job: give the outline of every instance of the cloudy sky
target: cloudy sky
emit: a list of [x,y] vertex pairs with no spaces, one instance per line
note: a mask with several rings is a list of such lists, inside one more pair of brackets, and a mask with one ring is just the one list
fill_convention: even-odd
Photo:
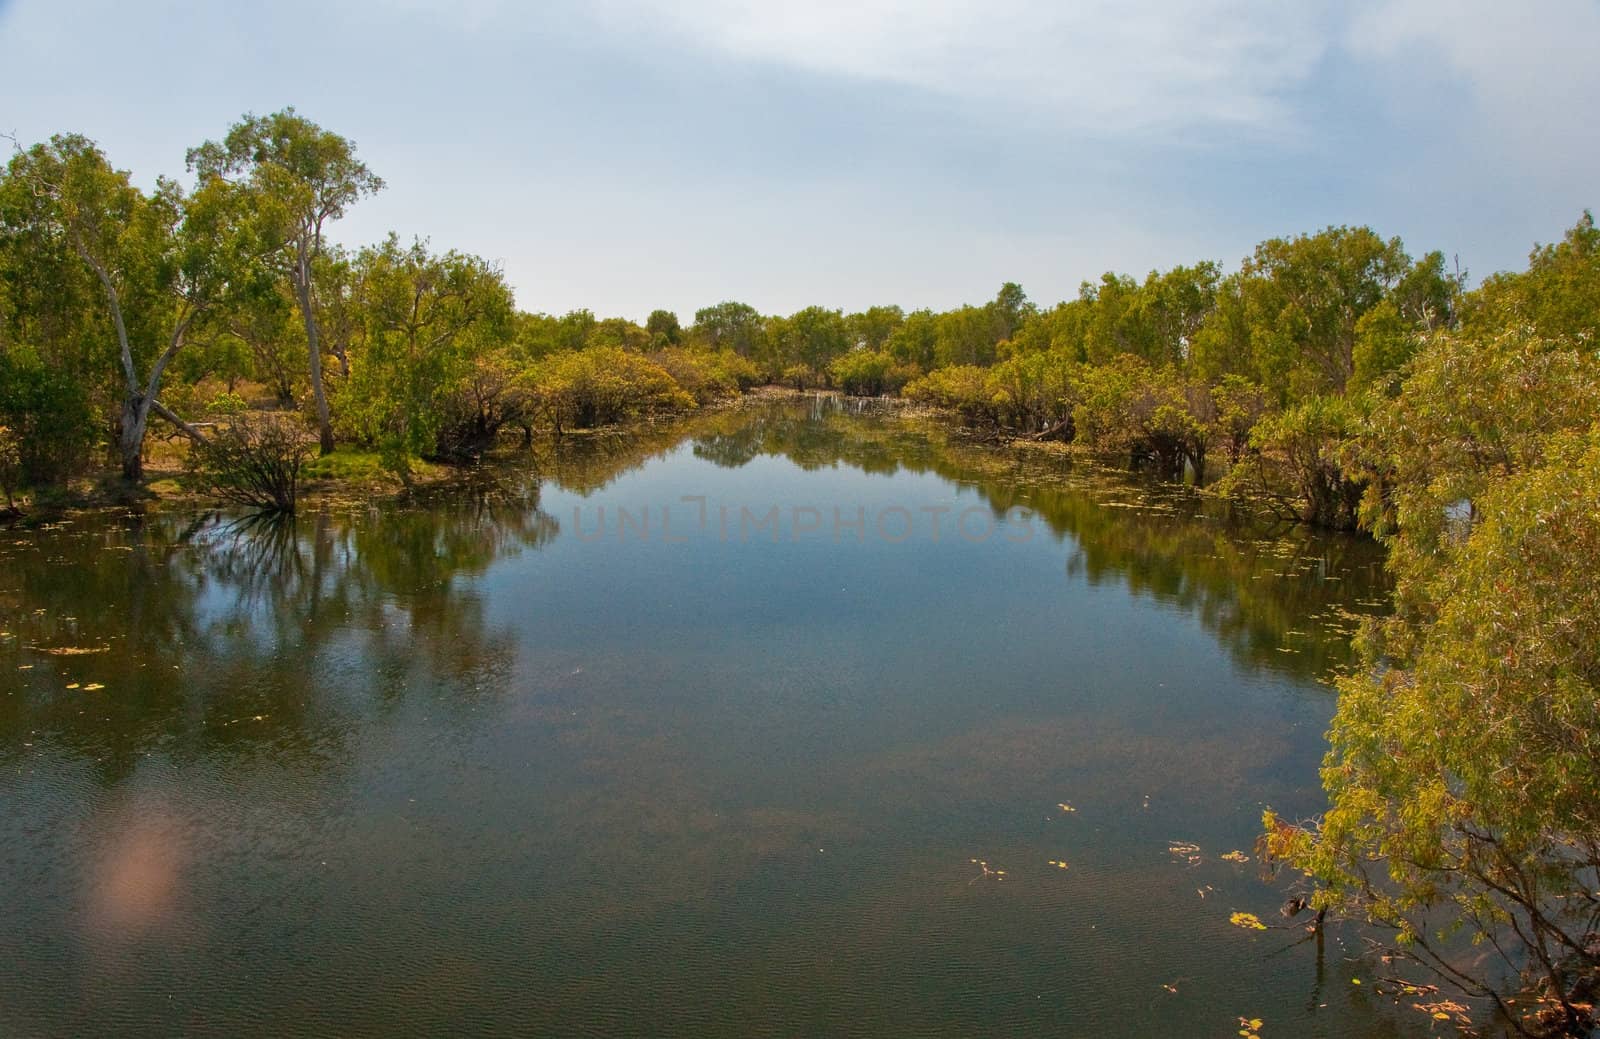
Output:
[[543,0],[276,0],[272,4],[0,0],[0,127],[27,143],[67,129],[88,134],[143,181],[182,173],[183,153],[242,115],[287,106],[351,138],[389,187],[348,216],[337,236],[355,245],[394,230],[499,260],[525,309],[559,312],[579,307],[640,318],[657,306],[681,312],[733,297],[774,313],[817,303],[853,309],[879,302],[941,307],[989,298],[1002,280],[1019,280],[1034,299],[1052,303],[1107,268],[1136,273],[1210,257],[1232,268],[1259,239],[1348,222],[1403,237],[1414,253],[1440,247],[1477,275],[1521,266],[1532,243],[1556,238],[1588,207],[1600,206],[1600,140],[1591,125],[1600,96],[1600,0],[1299,0]]

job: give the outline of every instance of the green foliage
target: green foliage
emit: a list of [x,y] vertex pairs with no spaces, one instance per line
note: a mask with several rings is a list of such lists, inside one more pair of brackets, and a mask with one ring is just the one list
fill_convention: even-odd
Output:
[[889,339],[904,321],[905,316],[900,306],[873,306],[864,311],[848,315],[846,321],[854,346],[871,351],[881,351]]
[[1355,529],[1368,480],[1361,470],[1348,464],[1347,451],[1364,426],[1363,401],[1332,395],[1314,396],[1282,411],[1265,416],[1255,425],[1249,440],[1254,453],[1244,469],[1236,469],[1218,490],[1247,489],[1285,514],[1306,523],[1336,529]]
[[315,299],[318,268],[324,255],[326,225],[342,217],[352,204],[382,189],[384,182],[356,157],[354,143],[300,116],[292,107],[266,116],[247,115],[220,141],[209,141],[188,152],[187,163],[205,186],[237,185],[249,212],[249,230],[262,257],[271,261],[276,274],[291,285],[305,330],[309,380],[319,427],[321,452],[330,453],[334,446],[330,412],[322,374],[321,317]]
[[766,324],[764,355],[770,369],[776,370],[795,365],[802,365],[817,372],[826,372],[830,362],[851,348],[849,328],[841,311],[814,306],[801,310],[786,318],[771,317]]
[[697,402],[702,404],[741,393],[759,381],[760,372],[754,362],[730,350],[715,352],[683,348],[667,348],[651,354],[649,359],[669,374],[675,382]]
[[1536,248],[1530,256],[1527,272],[1493,275],[1463,305],[1463,325],[1469,331],[1491,331],[1511,325],[1527,325],[1546,337],[1561,337],[1573,342],[1600,343],[1600,230],[1587,210],[1577,224],[1566,233],[1562,242]]
[[421,240],[403,248],[393,235],[381,246],[364,250],[356,260],[356,290],[366,320],[360,351],[350,357],[351,375],[339,389],[338,400],[343,420],[361,443],[377,448],[394,471],[404,473],[412,456],[436,454],[451,402],[479,372],[476,361],[487,345],[507,338],[512,299],[499,270],[481,259],[453,252],[435,256]]
[[762,337],[762,320],[760,314],[747,304],[729,301],[696,311],[692,332],[704,345],[714,350],[728,349],[746,357],[752,357],[757,353]]
[[206,408],[206,413],[213,416],[231,417],[240,415],[249,409],[249,404],[244,398],[234,393],[225,391],[213,397]]
[[574,428],[590,428],[621,422],[630,419],[690,410],[696,406],[693,397],[683,390],[666,370],[642,356],[613,347],[597,347],[589,350],[563,352],[540,361],[522,376],[530,394],[558,432]]
[[997,422],[1004,426],[1027,433],[1070,433],[1073,409],[1078,393],[1076,381],[1078,370],[1076,362],[1061,352],[1048,351],[1014,356],[998,363],[989,372],[985,382],[985,391]]
[[0,351],[0,424],[8,428],[17,448],[18,483],[35,486],[57,484],[83,470],[96,439],[95,417],[85,384],[59,368],[48,365],[27,351]]
[[676,314],[668,310],[658,309],[651,312],[645,325],[651,344],[656,347],[676,346],[682,342],[683,332]]
[[885,349],[901,364],[927,371],[934,366],[938,319],[934,311],[923,309],[907,314],[903,320],[886,338]]
[[897,363],[892,355],[884,351],[863,348],[851,351],[835,359],[829,366],[829,377],[833,384],[848,394],[859,396],[876,396],[899,391],[910,378],[909,371]]
[[911,400],[955,411],[969,424],[994,424],[997,420],[996,412],[989,393],[987,369],[974,365],[956,365],[936,369],[909,383],[905,388],[905,394]]
[[1156,368],[1136,355],[1122,354],[1105,365],[1080,367],[1075,378],[1076,401],[1072,414],[1078,438],[1095,450],[1128,453],[1135,461],[1150,459],[1164,475],[1182,477],[1186,464],[1193,466],[1197,479],[1204,479],[1206,458],[1216,427],[1215,407],[1208,386],[1187,379],[1172,366]]
[[[1230,372],[1251,376],[1283,403],[1325,393],[1341,393],[1354,374],[1358,322],[1416,272],[1399,239],[1384,240],[1368,228],[1335,227],[1316,234],[1262,242],[1240,271],[1219,288],[1217,307],[1196,332],[1194,360],[1201,371],[1215,378]],[[1438,268],[1432,256],[1422,263],[1422,283]],[[1418,288],[1414,294],[1424,298],[1429,294]]]
[[1394,927],[1412,954],[1478,992],[1495,991],[1495,972],[1464,967],[1435,946],[1440,931],[1462,927],[1503,954],[1506,967],[1538,977],[1559,1026],[1579,1028],[1581,1015],[1568,992],[1600,964],[1583,935],[1592,926],[1590,893],[1600,861],[1600,608],[1593,568],[1600,559],[1600,372],[1590,347],[1513,328],[1498,333],[1435,334],[1416,358],[1397,398],[1380,405],[1353,453],[1384,480],[1386,494],[1368,494],[1364,516],[1386,541],[1397,585],[1394,617],[1367,630],[1362,643],[1363,667],[1344,676],[1324,780],[1331,801],[1327,816],[1285,858],[1322,882],[1321,903]]
[[1420,330],[1402,317],[1398,306],[1392,300],[1384,300],[1369,311],[1357,322],[1353,361],[1354,369],[1348,386],[1352,391],[1375,390],[1391,397],[1398,392],[1404,365],[1414,354],[1421,337]]
[[1259,385],[1240,375],[1229,374],[1211,388],[1212,406],[1216,436],[1225,447],[1230,465],[1237,465],[1243,458],[1254,428],[1268,414],[1269,406],[1265,392]]

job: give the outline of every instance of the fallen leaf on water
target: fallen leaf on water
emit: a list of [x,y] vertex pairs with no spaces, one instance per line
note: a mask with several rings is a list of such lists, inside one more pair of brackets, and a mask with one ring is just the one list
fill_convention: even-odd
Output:
[[1239,863],[1249,862],[1250,857],[1238,850],[1234,850],[1222,855],[1221,858],[1227,861]]
[[1068,868],[1068,862],[1057,860],[1048,860],[1048,864],[1063,870]]
[[102,683],[89,683],[83,687],[85,691],[96,691],[106,688]]
[[57,656],[70,656],[87,655],[108,652],[110,648],[109,645],[94,647],[65,646],[61,647],[43,647],[37,646],[31,647],[34,651]]
[[1267,930],[1266,925],[1262,923],[1255,914],[1244,912],[1234,912],[1230,917],[1230,923],[1244,929]]
[[1058,808],[1064,813],[1073,813],[1077,811],[1071,804],[1062,802],[1058,804]]
[[65,688],[69,690],[75,690],[80,688],[80,683],[69,683]]

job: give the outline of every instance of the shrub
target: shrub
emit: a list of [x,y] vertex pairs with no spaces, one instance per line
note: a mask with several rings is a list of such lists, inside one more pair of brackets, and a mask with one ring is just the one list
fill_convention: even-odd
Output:
[[249,508],[293,514],[296,508],[300,471],[311,454],[311,444],[294,420],[278,415],[268,415],[245,421],[237,421],[192,448],[189,457],[190,470],[197,483],[223,499]]
[[562,352],[543,359],[523,374],[524,385],[558,432],[566,428],[589,428],[616,423],[629,418],[695,409],[695,400],[661,367],[642,356],[616,347],[594,347],[582,350]]
[[206,413],[213,416],[228,417],[240,415],[249,409],[248,403],[239,395],[230,391],[225,391],[213,397],[206,408]]
[[16,445],[18,483],[36,486],[60,483],[83,469],[96,438],[96,425],[86,385],[68,374],[45,365],[21,353],[0,351],[0,423],[8,427]]
[[829,373],[834,384],[848,394],[860,396],[879,396],[900,390],[908,381],[910,372],[885,351],[863,350],[852,351],[835,359],[829,366]]
[[759,371],[753,362],[730,351],[697,350],[670,346],[651,355],[650,360],[667,372],[680,387],[701,404],[720,398],[736,395],[759,381]]
[[974,365],[955,365],[937,369],[906,384],[905,395],[914,401],[957,411],[969,424],[994,424],[998,418],[989,392],[987,369]]
[[795,364],[784,367],[779,376],[779,381],[799,391],[804,391],[822,387],[825,382],[823,377],[814,369],[807,364]]

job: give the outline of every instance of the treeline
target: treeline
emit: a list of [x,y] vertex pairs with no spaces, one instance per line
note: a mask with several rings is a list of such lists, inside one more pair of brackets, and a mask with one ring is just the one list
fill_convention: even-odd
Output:
[[1055,307],[1041,308],[1009,282],[987,303],[939,312],[878,305],[855,313],[815,306],[781,317],[732,300],[698,310],[689,324],[661,309],[642,323],[577,311],[559,316],[519,311],[499,269],[487,260],[396,236],[349,251],[327,240],[335,221],[383,184],[345,139],[288,110],[242,121],[186,154],[192,182],[141,190],[90,141],[70,134],[15,152],[0,180],[0,441],[0,480],[6,489],[59,483],[108,458],[127,480],[140,480],[152,421],[186,435],[199,448],[267,408],[303,421],[325,454],[341,443],[380,453],[386,465],[404,474],[412,459],[475,456],[506,432],[589,427],[682,410],[764,383],[874,395],[903,393],[998,435],[1066,439],[1202,482],[1221,474],[1221,490],[1245,492],[1310,523],[1351,528],[1376,475],[1348,451],[1377,404],[1395,397],[1411,359],[1440,336],[1486,335],[1533,321],[1549,336],[1592,335],[1593,313],[1558,271],[1583,266],[1594,232],[1587,215],[1562,244],[1537,252],[1527,274],[1498,276],[1470,294],[1438,251],[1414,260],[1399,240],[1345,226],[1260,244],[1234,274],[1209,260],[1136,279],[1110,272]]

